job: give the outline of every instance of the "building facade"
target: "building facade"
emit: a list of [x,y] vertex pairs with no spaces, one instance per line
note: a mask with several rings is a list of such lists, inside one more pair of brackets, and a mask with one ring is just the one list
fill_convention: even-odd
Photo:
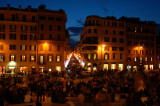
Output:
[[97,16],[88,16],[86,19],[84,28],[82,32],[80,37],[81,39],[80,44],[81,42],[81,46],[79,51],[81,51],[81,55],[86,64],[85,67],[88,70],[93,71],[98,69],[101,70],[121,70],[119,71],[126,69],[131,70],[137,70],[142,68],[146,70],[149,70],[154,68],[156,64],[156,24],[153,22],[141,22],[139,19],[135,18],[129,18],[121,17],[120,19],[116,19],[116,17],[108,17],[104,18]]
[[59,71],[64,70],[64,63],[67,58],[67,54],[70,46],[69,45],[69,40],[68,42],[69,35],[67,34],[66,27],[67,17],[64,11],[62,10],[57,11],[49,10],[45,9],[42,5],[37,9],[32,9],[30,5],[29,7],[25,9],[21,9],[20,5],[19,8],[15,8],[11,7],[8,4],[8,7],[2,8],[0,8],[0,73],[23,73],[28,74],[38,72],[42,72],[47,71],[51,72],[57,70]]

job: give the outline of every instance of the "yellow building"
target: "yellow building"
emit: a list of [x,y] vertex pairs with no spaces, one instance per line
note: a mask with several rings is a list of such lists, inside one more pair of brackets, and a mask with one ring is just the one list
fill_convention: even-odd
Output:
[[15,8],[11,7],[8,4],[8,7],[2,8],[1,6],[0,11],[0,73],[23,73],[27,74],[37,72],[51,71],[50,72],[57,70],[59,71],[64,70],[64,62],[66,61],[67,57],[67,51],[70,46],[69,45],[69,40],[68,42],[69,35],[68,35],[65,27],[67,21],[67,17],[64,11],[62,10],[57,11],[49,10],[45,9],[44,6],[41,6],[37,9],[32,9],[30,5],[29,7],[25,9],[21,9],[20,5],[19,8]]

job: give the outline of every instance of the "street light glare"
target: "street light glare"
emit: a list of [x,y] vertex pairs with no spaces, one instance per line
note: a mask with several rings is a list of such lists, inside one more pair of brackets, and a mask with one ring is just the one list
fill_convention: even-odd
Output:
[[106,45],[102,45],[103,49],[105,46]]
[[46,42],[45,44],[47,44]]

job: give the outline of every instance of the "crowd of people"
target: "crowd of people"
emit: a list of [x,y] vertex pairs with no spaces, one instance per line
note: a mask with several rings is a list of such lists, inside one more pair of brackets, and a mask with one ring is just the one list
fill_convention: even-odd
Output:
[[[33,102],[33,101],[31,97],[34,93],[37,97],[35,98],[37,98],[35,102],[42,103],[40,102],[46,101],[45,100],[47,96],[49,102],[50,100],[53,103],[66,103],[67,101],[66,97],[77,97],[82,94],[85,98],[83,102],[86,103],[100,104],[101,103],[119,103],[129,105],[158,105],[160,100],[160,85],[159,80],[160,77],[159,72],[152,72],[148,73],[142,72],[132,72],[124,71],[120,72],[116,71],[100,71],[89,73],[84,75],[82,71],[78,69],[78,71],[75,70],[70,72],[57,73],[55,77],[49,74],[44,74],[39,76],[17,77],[18,76],[14,77],[9,76],[5,77],[1,77],[0,84],[0,106],[4,106],[4,101],[6,101],[11,104],[15,104],[27,102]],[[26,97],[31,99],[27,100],[26,101]],[[25,96],[28,95],[30,96]]]

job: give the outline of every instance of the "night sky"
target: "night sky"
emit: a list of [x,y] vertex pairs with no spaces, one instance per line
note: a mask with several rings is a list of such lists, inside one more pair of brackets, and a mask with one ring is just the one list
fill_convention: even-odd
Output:
[[150,20],[151,21],[155,21],[156,23],[160,23],[160,0],[0,0],[0,7],[6,7],[8,3],[12,7],[18,8],[19,5],[21,5],[23,9],[24,8],[28,7],[28,5],[31,5],[33,9],[34,8],[39,8],[37,7],[41,4],[45,4],[46,5],[46,9],[57,10],[62,9],[66,11],[68,22],[67,20],[66,27],[70,33],[70,40],[72,45],[73,45],[80,40],[79,36],[82,30],[84,23],[85,20],[88,15],[98,15],[102,17],[110,16],[114,16],[118,18],[122,16],[133,17],[139,17],[142,21],[146,21]]

